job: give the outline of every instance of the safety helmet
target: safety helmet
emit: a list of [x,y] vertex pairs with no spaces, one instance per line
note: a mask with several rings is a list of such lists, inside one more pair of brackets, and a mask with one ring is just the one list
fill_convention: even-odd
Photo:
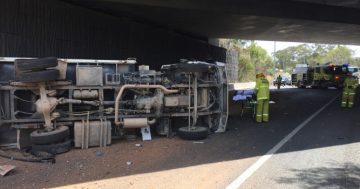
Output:
[[258,73],[257,75],[256,73],[256,78],[264,78],[266,76],[262,73]]

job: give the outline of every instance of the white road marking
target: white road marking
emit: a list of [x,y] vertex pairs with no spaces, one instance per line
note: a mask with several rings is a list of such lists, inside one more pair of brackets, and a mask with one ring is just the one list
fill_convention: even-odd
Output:
[[338,96],[338,94],[336,97],[331,100],[317,111],[298,126],[290,133],[278,143],[270,150],[253,164],[248,168],[239,176],[231,183],[225,188],[227,189],[237,189],[254,173],[268,160],[286,143],[300,130],[306,125],[314,118],[320,113],[335,100]]

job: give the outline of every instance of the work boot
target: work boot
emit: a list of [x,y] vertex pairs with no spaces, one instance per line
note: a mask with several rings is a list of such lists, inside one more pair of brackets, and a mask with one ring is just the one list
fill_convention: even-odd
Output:
[[343,101],[342,103],[341,101],[341,107],[344,108],[346,107],[347,103]]
[[257,113],[256,118],[256,122],[260,123],[261,121],[262,123],[262,115],[260,114],[258,115]]
[[269,120],[269,115],[267,114],[263,114],[262,118],[263,116],[263,121],[266,122],[270,121]]

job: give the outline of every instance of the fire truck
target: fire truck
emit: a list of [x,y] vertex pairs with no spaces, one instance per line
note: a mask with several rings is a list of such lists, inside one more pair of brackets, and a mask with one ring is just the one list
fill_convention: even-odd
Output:
[[320,65],[314,66],[309,66],[306,64],[297,64],[292,74],[292,84],[300,88],[304,88],[308,87],[315,88],[320,88],[325,89],[329,87],[342,88],[346,76],[350,73],[347,64],[339,65],[328,63]]

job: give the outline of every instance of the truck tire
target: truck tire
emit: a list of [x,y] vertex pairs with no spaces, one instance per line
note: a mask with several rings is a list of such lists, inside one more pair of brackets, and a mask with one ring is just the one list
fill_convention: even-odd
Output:
[[42,145],[56,143],[64,141],[68,139],[70,134],[69,129],[69,127],[65,126],[60,126],[55,129],[56,130],[45,132],[47,131],[42,130],[38,130],[34,131],[30,134],[30,137],[32,144],[38,145]]
[[46,57],[48,58],[34,59],[17,59],[15,60],[15,64],[16,64],[18,69],[21,71],[36,70],[40,70],[52,67],[56,67],[58,64],[57,58],[53,57]]
[[71,147],[71,142],[70,140],[66,140],[66,141],[58,143],[42,145],[33,144],[31,149],[33,153],[40,152],[46,152],[54,155],[64,153],[70,151]]
[[188,126],[184,127],[180,127],[178,130],[177,134],[178,134],[180,138],[187,140],[199,140],[207,138],[208,134],[208,128],[204,127],[194,127],[189,130]]
[[24,82],[36,82],[51,81],[56,80],[59,76],[59,71],[55,69],[51,69],[47,70],[37,71],[32,72],[28,72],[20,73],[19,77],[19,81]]

